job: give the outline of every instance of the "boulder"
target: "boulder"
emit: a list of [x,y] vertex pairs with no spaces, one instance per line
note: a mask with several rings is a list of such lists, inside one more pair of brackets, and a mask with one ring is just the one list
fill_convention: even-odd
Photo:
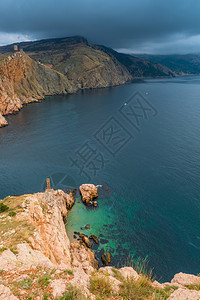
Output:
[[119,271],[124,278],[126,279],[132,277],[135,279],[138,279],[139,277],[138,273],[131,267],[122,267],[124,268],[120,268]]
[[187,288],[179,288],[173,292],[168,299],[171,300],[199,300],[200,298],[200,291],[185,289]]
[[66,284],[64,280],[63,279],[59,279],[57,280],[53,280],[50,284],[51,289],[52,287],[52,292],[54,299],[60,298],[65,292],[66,290]]
[[92,244],[88,237],[82,234],[80,235],[79,236],[88,248],[91,248]]
[[92,235],[91,234],[90,239],[93,239],[96,244],[98,244],[98,237],[94,235]]
[[90,205],[90,202],[97,197],[98,197],[97,188],[94,184],[82,184],[79,188],[82,198],[83,203],[87,204],[85,205]]
[[85,227],[86,231],[88,229],[91,229],[91,225],[89,224],[88,223]]
[[8,125],[8,123],[4,117],[0,114],[0,127],[3,127]]
[[107,266],[111,261],[111,257],[110,253],[104,253],[101,257],[101,259],[104,265]]
[[171,280],[171,284],[175,285],[178,284],[185,286],[186,285],[196,284],[200,284],[200,277],[190,274],[186,274],[181,272],[176,274],[175,274],[174,278]]

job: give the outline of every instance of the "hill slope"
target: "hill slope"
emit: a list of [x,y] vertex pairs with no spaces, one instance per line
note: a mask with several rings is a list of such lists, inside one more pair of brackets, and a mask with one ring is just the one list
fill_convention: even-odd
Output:
[[99,49],[101,49],[107,53],[112,54],[119,62],[125,66],[132,76],[133,78],[148,77],[171,77],[175,75],[177,75],[172,70],[165,66],[160,64],[159,62],[152,62],[147,59],[140,58],[136,56],[131,55],[117,52],[110,48],[108,48],[104,46],[95,46]]
[[145,59],[146,59],[152,62],[161,64],[169,68],[179,75],[190,74],[200,74],[200,55],[196,54],[192,55],[193,54],[188,54],[186,55],[139,55],[140,58]]

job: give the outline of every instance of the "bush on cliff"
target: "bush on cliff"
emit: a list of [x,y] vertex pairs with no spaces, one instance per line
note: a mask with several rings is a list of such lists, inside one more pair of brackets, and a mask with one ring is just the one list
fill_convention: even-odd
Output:
[[6,211],[10,208],[2,202],[0,202],[0,213],[1,213]]
[[87,299],[77,287],[70,285],[69,285],[68,289],[64,294],[59,300],[87,300]]
[[99,277],[98,274],[93,274],[90,278],[90,292],[98,296],[103,297],[103,296],[107,297],[111,296],[112,291],[112,287],[111,283],[109,279],[109,277]]

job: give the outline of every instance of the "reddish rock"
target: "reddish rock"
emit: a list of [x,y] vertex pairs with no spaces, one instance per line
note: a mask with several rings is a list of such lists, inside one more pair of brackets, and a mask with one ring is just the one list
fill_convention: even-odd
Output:
[[93,239],[96,244],[98,244],[98,237],[94,235],[91,235],[90,238]]
[[4,117],[0,114],[0,127],[3,127],[8,125],[8,123]]

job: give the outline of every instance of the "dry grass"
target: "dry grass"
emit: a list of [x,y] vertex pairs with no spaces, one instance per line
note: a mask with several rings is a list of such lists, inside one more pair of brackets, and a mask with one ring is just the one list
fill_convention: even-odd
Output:
[[8,206],[8,210],[4,211],[5,212],[0,213],[0,218],[1,222],[0,223],[1,247],[0,252],[2,248],[10,248],[15,250],[15,248],[19,243],[24,242],[24,241],[29,242],[29,237],[33,235],[35,228],[34,226],[29,223],[29,221],[24,219],[25,218],[20,217],[20,215],[24,210],[23,206],[22,208],[22,204],[25,200],[26,198],[27,197],[23,196],[16,197],[7,197],[3,200],[0,200],[0,203],[2,203]]
[[189,285],[186,285],[184,286],[191,290],[195,290],[199,291],[200,289],[200,284],[193,284]]
[[87,297],[84,296],[83,293],[80,288],[73,286],[70,284],[69,285],[66,292],[64,294],[59,300],[87,300]]
[[107,298],[111,296],[112,292],[112,286],[111,282],[109,278],[109,276],[99,276],[99,274],[98,273],[94,273],[90,278],[90,292],[99,297],[103,297]]
[[122,283],[119,295],[124,299],[130,300],[151,299],[156,299],[163,300],[168,298],[170,293],[165,291],[162,289],[152,287],[152,284],[150,280],[145,275],[141,275],[139,279],[137,280],[136,281],[133,277],[128,278],[122,282]]

